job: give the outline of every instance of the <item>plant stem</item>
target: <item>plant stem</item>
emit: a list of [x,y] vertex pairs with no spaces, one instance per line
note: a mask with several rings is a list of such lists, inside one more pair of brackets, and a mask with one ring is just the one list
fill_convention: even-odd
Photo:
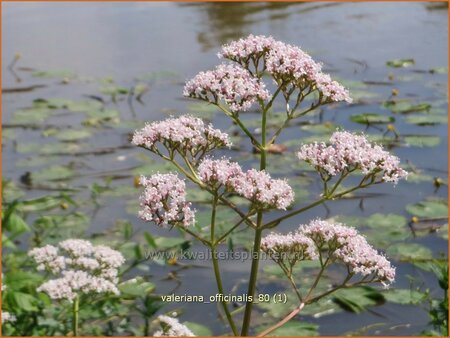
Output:
[[[212,209],[211,218],[211,232],[210,247],[212,251],[212,257],[213,265],[217,287],[220,294],[224,295],[223,287],[222,282],[217,254],[216,246],[215,241],[215,229],[216,211],[217,207],[218,199],[217,193],[215,193],[213,197]],[[222,297],[221,303],[225,313],[230,326],[232,330],[234,335],[237,336],[238,332],[230,312],[228,308],[227,303]]]
[[[263,228],[262,229],[263,219],[263,211],[258,209],[257,216],[257,224],[255,232],[254,243],[252,254],[252,263],[247,296],[251,301],[246,302],[243,324],[241,331],[241,336],[247,336],[249,330],[254,297],[256,289],[256,284],[259,265],[259,258],[261,241]],[[263,111],[261,127],[262,131],[261,144],[260,170],[264,170],[266,167],[266,156],[267,152],[266,145],[266,135],[267,113],[271,104],[261,110]]]
[[74,299],[73,304],[73,319],[72,326],[73,336],[78,336],[78,330],[79,312],[79,300],[78,296]]
[[302,303],[300,305],[278,323],[270,327],[258,335],[258,337],[263,337],[285,324],[294,317],[302,310],[305,305],[306,304]]

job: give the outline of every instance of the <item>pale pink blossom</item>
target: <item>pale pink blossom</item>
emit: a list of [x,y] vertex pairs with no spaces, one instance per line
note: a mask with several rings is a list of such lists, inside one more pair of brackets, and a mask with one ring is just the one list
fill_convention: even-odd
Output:
[[271,97],[265,87],[264,83],[251,75],[249,71],[238,65],[221,64],[211,71],[201,72],[185,84],[183,95],[189,97],[196,98],[216,104],[223,100],[229,107],[232,112],[247,111],[258,100],[266,100]]
[[329,74],[321,73],[316,73],[313,77],[316,87],[323,96],[329,100],[338,102],[341,101],[345,101],[352,104],[352,98],[351,98],[348,90],[342,85],[336,81],[332,80]]
[[253,202],[258,204],[264,208],[275,208],[284,210],[294,201],[294,193],[292,189],[289,185],[286,180],[280,179],[272,179],[268,173],[264,171],[259,171],[255,169],[249,169],[243,176],[236,179],[234,185],[234,190],[239,194]]
[[238,163],[225,159],[215,160],[207,158],[199,165],[198,174],[200,179],[210,187],[214,189],[218,189],[223,186],[227,192],[233,192],[240,195],[264,208],[275,208],[284,210],[293,202],[294,196],[294,192],[285,179],[272,179],[270,175],[266,172],[253,169],[244,172]]
[[340,260],[349,268],[352,273],[359,274],[365,277],[374,277],[376,281],[381,281],[385,287],[393,282],[395,278],[395,269],[385,257],[377,252],[367,241],[366,239],[353,228],[345,226],[339,223],[333,223],[323,220],[317,219],[312,221],[307,225],[300,225],[299,232],[312,239],[317,247],[326,247],[332,258]]
[[224,187],[228,191],[235,191],[236,179],[241,179],[244,175],[243,171],[239,164],[224,158],[223,159],[215,160],[208,158],[202,161],[198,168],[198,175],[201,180],[212,188],[217,189],[220,187]]
[[61,270],[65,269],[65,262],[64,257],[58,256],[58,248],[51,245],[47,245],[40,248],[35,248],[29,251],[28,255],[34,259],[38,265],[38,270],[47,270],[54,273],[60,272]]
[[6,311],[2,311],[1,316],[1,320],[2,324],[7,323],[12,323],[16,322],[17,319],[15,315],[11,313]]
[[302,233],[296,232],[291,232],[287,234],[280,234],[272,232],[264,237],[261,242],[261,249],[271,257],[276,260],[286,256],[291,259],[294,257],[295,261],[302,260],[316,260],[318,257],[318,252],[313,241]]
[[191,203],[186,201],[186,189],[185,182],[178,178],[177,174],[155,174],[148,178],[141,176],[140,183],[144,187],[144,191],[140,198],[140,204],[142,208],[138,215],[145,221],[152,221],[161,226],[178,225],[186,227],[195,223],[195,213],[191,208]]
[[365,136],[353,134],[345,131],[334,133],[330,139],[330,146],[323,143],[315,143],[303,145],[298,153],[299,159],[304,160],[332,177],[341,173],[345,170],[350,171],[357,170],[361,170],[364,175],[375,175],[382,174],[382,181],[397,183],[399,179],[407,178],[407,172],[400,167],[400,162],[399,158],[391,154],[378,145],[373,145],[367,140]]
[[[59,300],[64,299],[71,301],[81,294],[98,293],[96,294],[107,293],[120,294],[117,287],[118,279],[118,268],[126,261],[121,253],[106,246],[94,246],[89,241],[78,239],[69,239],[59,243],[58,246],[66,255],[58,255],[58,248],[53,246],[49,245],[31,250],[28,254],[38,263],[38,269],[44,267],[54,274],[61,273],[62,277],[49,280],[36,289],[38,290],[47,293],[50,298]],[[55,262],[60,262],[58,268],[54,268]]]
[[216,148],[225,147],[230,147],[231,143],[229,136],[225,133],[213,128],[211,124],[207,125],[200,119],[189,115],[184,115],[176,118],[172,118],[147,124],[144,128],[135,131],[133,136],[132,143],[150,150],[154,152],[158,152],[158,142],[170,150],[175,150],[184,155],[190,154],[194,158],[199,159],[207,153]]
[[179,337],[177,336],[186,337],[195,337],[194,333],[186,326],[180,323],[177,318],[173,318],[165,315],[161,315],[157,318],[159,321],[162,329],[155,332],[152,336],[159,337],[167,336],[170,337]]
[[262,35],[256,36],[250,34],[248,37],[233,41],[228,44],[222,45],[221,52],[217,53],[219,58],[225,58],[242,63],[248,62],[249,58],[258,59],[270,50],[275,42],[275,41],[271,36],[267,37]]

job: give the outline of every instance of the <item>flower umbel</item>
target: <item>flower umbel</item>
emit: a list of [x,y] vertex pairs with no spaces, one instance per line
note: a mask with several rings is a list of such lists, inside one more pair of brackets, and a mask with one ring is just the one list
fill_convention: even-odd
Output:
[[162,329],[155,332],[152,336],[159,337],[165,336],[174,337],[180,336],[187,337],[195,337],[194,333],[187,327],[179,322],[178,319],[174,318],[164,315],[159,315],[158,319]]
[[374,178],[380,174],[382,181],[397,183],[399,179],[406,178],[407,172],[400,167],[400,160],[386,151],[379,145],[373,145],[362,135],[358,135],[343,131],[338,131],[333,134],[330,139],[330,146],[323,143],[317,143],[303,145],[298,153],[299,159],[304,160],[314,166],[325,176],[334,176],[343,173],[347,173],[356,170],[361,170],[363,174]]
[[155,174],[148,178],[141,176],[140,183],[144,187],[144,191],[140,198],[140,204],[143,209],[139,212],[139,216],[146,221],[153,221],[159,226],[177,225],[186,227],[195,223],[195,212],[190,207],[192,204],[186,201],[185,181],[179,179],[176,174]]
[[199,99],[216,104],[222,100],[227,104],[232,112],[236,113],[240,111],[246,111],[258,100],[267,100],[270,96],[263,83],[258,79],[252,76],[249,71],[237,65],[221,64],[211,71],[201,72],[185,84],[183,95],[185,96]]
[[[50,280],[42,284],[37,290],[38,291],[47,293],[51,299],[65,299],[72,301],[82,294],[95,294],[110,293],[118,295],[120,293],[117,287],[118,279],[118,268],[126,261],[121,253],[106,246],[95,246],[86,240],[76,239],[69,239],[59,243],[57,247],[49,245],[31,250],[28,255],[34,259],[38,265],[38,269],[42,270],[45,269],[54,274],[61,273],[62,277]],[[59,248],[64,252],[59,255]]]
[[157,144],[163,145],[167,150],[170,156],[174,151],[178,152],[183,156],[190,156],[197,161],[212,150],[216,148],[232,146],[228,135],[212,127],[212,125],[206,125],[201,119],[188,115],[184,115],[177,118],[170,118],[163,121],[154,122],[146,125],[144,128],[135,131],[132,141],[133,144],[143,147],[158,154],[161,154]]

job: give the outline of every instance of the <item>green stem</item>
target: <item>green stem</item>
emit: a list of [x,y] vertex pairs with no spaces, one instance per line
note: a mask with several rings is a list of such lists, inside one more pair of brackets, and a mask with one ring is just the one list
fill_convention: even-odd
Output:
[[[218,200],[217,194],[215,194],[213,198],[211,218],[211,237],[210,241],[211,243],[210,247],[212,251],[212,258],[215,277],[219,293],[224,296],[224,293],[220,271],[218,258],[217,255],[216,244],[214,244],[215,238],[215,228],[216,212]],[[223,299],[221,302],[228,321],[234,335],[237,336],[238,332],[230,312],[228,308],[227,302]]]
[[[253,303],[253,299],[255,295],[257,277],[259,265],[260,248],[263,228],[262,229],[263,219],[263,211],[259,210],[257,213],[257,223],[255,233],[254,244],[252,254],[252,264],[247,295],[250,300],[246,304],[243,323],[241,331],[241,336],[247,336],[250,326]],[[267,113],[271,104],[266,107],[263,107],[263,113],[261,126],[262,131],[261,144],[260,170],[264,170],[266,167],[266,156],[267,152],[266,145],[266,131]]]
[[72,326],[73,336],[78,336],[79,334],[78,330],[79,312],[79,300],[78,296],[74,299],[73,304],[73,310],[72,308],[73,314],[73,319]]

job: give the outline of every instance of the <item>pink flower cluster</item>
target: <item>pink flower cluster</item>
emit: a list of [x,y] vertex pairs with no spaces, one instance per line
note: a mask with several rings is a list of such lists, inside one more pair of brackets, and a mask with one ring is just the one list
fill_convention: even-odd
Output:
[[205,159],[199,166],[199,176],[202,181],[215,189],[224,186],[226,191],[234,192],[259,205],[265,208],[275,208],[284,210],[294,201],[294,193],[292,189],[285,180],[277,179],[272,179],[270,175],[266,172],[253,169],[243,172],[238,163],[232,162],[226,159],[215,160],[209,159]]
[[244,61],[244,65],[249,58],[257,59],[262,56],[270,50],[271,50],[273,45],[274,45],[275,41],[272,37],[261,36],[255,36],[251,34],[246,38],[242,38],[236,41],[233,41],[228,44],[223,45],[221,52],[217,53],[219,58],[226,58],[235,61],[239,62]]
[[144,128],[135,131],[132,141],[133,144],[144,147],[152,151],[157,151],[157,143],[160,142],[168,149],[176,149],[184,155],[189,154],[193,157],[204,154],[216,148],[226,146],[231,146],[231,142],[228,135],[212,127],[212,125],[206,125],[201,119],[186,115],[176,118],[169,118],[165,120],[147,124]]
[[222,46],[222,51],[218,55],[236,62],[244,66],[248,65],[249,59],[259,60],[262,57],[265,63],[264,67],[274,78],[279,85],[281,82],[288,83],[292,83],[295,87],[304,88],[311,86],[316,89],[326,98],[330,101],[341,101],[352,102],[347,89],[337,82],[332,80],[328,74],[322,73],[322,68],[320,64],[315,62],[310,56],[298,47],[274,40],[272,37],[258,36],[251,35],[246,38],[234,41],[226,45]]
[[332,253],[332,257],[341,261],[349,267],[353,273],[358,273],[364,276],[374,276],[386,286],[392,283],[395,278],[395,269],[391,264],[384,256],[380,254],[368,243],[366,239],[353,228],[345,226],[339,223],[333,223],[323,220],[317,219],[312,221],[307,225],[301,225],[299,231],[313,240],[318,247],[323,247],[324,243]]
[[369,141],[362,135],[357,135],[345,131],[333,133],[330,139],[330,146],[323,143],[316,143],[303,145],[298,153],[299,159],[304,160],[314,166],[319,170],[322,170],[330,176],[334,176],[346,170],[350,171],[356,169],[361,170],[365,175],[382,173],[382,181],[397,183],[399,179],[407,177],[407,172],[400,167],[400,161],[397,157],[390,154],[378,145],[371,145]]
[[173,318],[165,315],[161,315],[157,318],[159,321],[162,329],[155,332],[152,336],[159,337],[167,336],[170,337],[195,337],[194,333],[186,326],[180,323],[177,318]]
[[[106,246],[101,245],[95,246],[88,241],[80,239],[69,239],[59,243],[57,247],[49,245],[39,248],[34,248],[27,254],[34,259],[38,265],[38,270],[46,270],[54,274],[61,273],[62,277],[50,280],[42,284],[36,291],[47,293],[53,299],[66,299],[71,301],[81,294],[98,293],[107,293],[120,294],[117,287],[118,279],[118,269],[124,264],[125,260],[121,253]],[[64,252],[61,256],[59,253],[60,249]]]
[[148,178],[141,176],[140,183],[144,187],[144,191],[140,198],[140,204],[143,209],[139,212],[139,216],[146,221],[152,221],[161,226],[178,225],[186,227],[195,223],[195,212],[191,208],[191,203],[186,201],[186,189],[185,182],[179,179],[176,174],[155,174]]
[[314,243],[312,240],[303,234],[298,232],[291,232],[285,235],[275,233],[271,233],[264,237],[261,242],[261,249],[273,259],[278,260],[286,258],[295,260],[294,262],[301,260],[314,260],[318,258],[318,253]]
[[267,100],[270,96],[263,83],[251,75],[249,71],[237,65],[221,64],[211,71],[201,72],[185,84],[183,95],[189,97],[201,99],[216,104],[222,99],[230,108],[231,112],[236,112],[249,110],[253,103],[258,100]]
[[261,248],[275,259],[281,255],[285,254],[300,253],[299,260],[318,259],[318,251],[326,247],[331,259],[340,261],[347,265],[352,273],[358,274],[375,278],[386,286],[392,283],[395,277],[395,269],[385,257],[377,252],[366,240],[366,239],[353,228],[345,226],[339,223],[331,223],[327,221],[316,219],[305,225],[300,225],[299,229],[295,232],[284,235],[272,233],[262,239]]

